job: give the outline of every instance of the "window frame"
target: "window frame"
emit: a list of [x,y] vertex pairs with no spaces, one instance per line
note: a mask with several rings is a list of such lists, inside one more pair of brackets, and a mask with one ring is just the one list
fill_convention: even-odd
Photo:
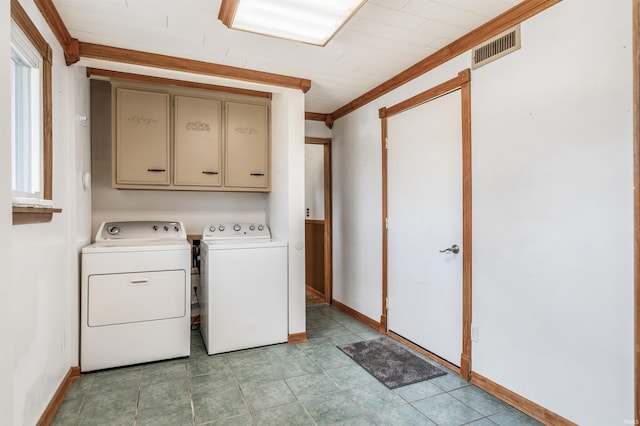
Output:
[[42,74],[43,61],[41,56],[17,24],[12,20],[11,25],[12,97],[12,152],[13,192],[12,199],[14,204],[21,205],[49,206],[52,200],[44,200],[43,187],[43,169],[42,154],[43,150],[42,123]]
[[[42,158],[42,199],[53,203],[53,178],[52,167],[53,163],[52,112],[52,49],[38,30],[17,0],[11,0],[11,19],[22,31],[42,58],[42,74],[41,78],[42,84],[41,104],[42,112],[42,150],[41,154]],[[52,213],[57,213],[63,211],[49,206],[29,206],[14,204],[12,199],[13,215],[13,224],[39,223],[52,221]]]

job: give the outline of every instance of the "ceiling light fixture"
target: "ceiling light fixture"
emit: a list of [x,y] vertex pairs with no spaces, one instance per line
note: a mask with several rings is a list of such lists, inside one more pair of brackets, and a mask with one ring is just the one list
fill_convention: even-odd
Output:
[[229,28],[297,41],[320,46],[325,46],[334,35],[363,4],[366,0],[222,0],[218,18]]

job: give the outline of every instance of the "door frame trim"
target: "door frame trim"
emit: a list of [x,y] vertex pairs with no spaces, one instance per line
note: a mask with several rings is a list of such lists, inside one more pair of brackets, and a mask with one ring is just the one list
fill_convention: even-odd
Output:
[[471,111],[470,88],[471,74],[469,68],[458,73],[457,77],[453,78],[392,106],[380,108],[379,115],[381,120],[382,144],[382,297],[381,332],[389,334],[387,318],[388,310],[387,298],[388,294],[388,231],[386,225],[388,214],[388,185],[386,140],[387,136],[387,118],[451,92],[460,89],[461,93],[462,121],[462,192],[462,233],[463,256],[462,263],[462,351],[460,361],[460,374],[463,379],[469,380],[471,372],[471,341],[472,293],[472,213],[471,134]]
[[324,241],[324,293],[325,303],[332,304],[332,200],[331,151],[331,138],[305,137],[305,144],[320,144],[324,146]]

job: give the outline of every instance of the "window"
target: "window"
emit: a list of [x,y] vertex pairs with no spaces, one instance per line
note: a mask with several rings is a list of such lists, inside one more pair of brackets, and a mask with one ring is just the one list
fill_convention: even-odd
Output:
[[11,0],[11,54],[9,60],[11,71],[11,121],[13,212],[13,224],[19,224],[51,221],[52,213],[62,211],[52,208],[52,85],[51,75],[52,55],[51,48],[39,32],[17,0]]
[[42,160],[43,144],[42,75],[42,58],[18,26],[12,22],[11,35],[11,107],[12,177],[13,203],[21,205],[51,205],[51,200],[45,200],[43,192],[43,164]]

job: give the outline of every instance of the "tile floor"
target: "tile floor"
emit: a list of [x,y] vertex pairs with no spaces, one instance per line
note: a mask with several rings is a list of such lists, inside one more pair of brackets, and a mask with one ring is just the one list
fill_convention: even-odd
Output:
[[379,333],[329,305],[307,306],[308,342],[292,345],[283,344],[212,356],[207,355],[198,331],[192,331],[191,357],[85,374],[72,385],[54,421],[53,425],[168,425],[172,426],[210,424],[215,425],[457,425],[469,424],[475,426],[500,425],[540,425],[536,421],[465,381],[454,373],[390,391],[335,347],[340,344],[381,337]]

